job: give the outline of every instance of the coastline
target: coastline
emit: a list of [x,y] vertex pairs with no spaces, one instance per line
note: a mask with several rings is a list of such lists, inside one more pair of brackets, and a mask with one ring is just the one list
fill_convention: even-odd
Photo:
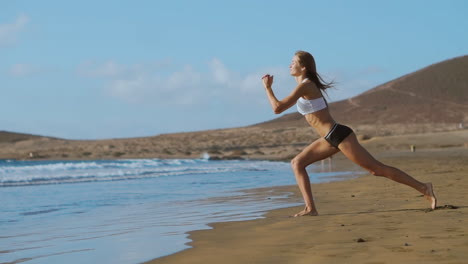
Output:
[[[195,159],[207,156],[218,159],[279,160],[289,160],[319,136],[308,126],[301,127],[275,128],[248,127],[208,131],[160,135],[152,137],[140,138],[94,140],[71,140],[43,137],[34,137],[18,139],[12,139],[7,136],[0,137],[0,159],[29,160],[105,160],[128,159]],[[387,127],[387,133],[382,134],[365,126],[351,126],[356,132],[360,141],[371,151],[392,150],[408,150],[410,144],[415,145],[418,150],[425,149],[468,146],[468,129],[446,130],[437,132],[440,127],[446,127],[439,124],[428,129],[424,126],[420,127],[416,131],[405,125],[392,125]]]
[[[287,217],[302,209],[302,206],[272,210],[265,214],[265,218],[246,221],[217,223],[209,224],[213,229],[189,232],[190,248],[171,255],[155,259],[145,263],[351,263],[464,263],[467,257],[468,237],[468,204],[464,198],[468,184],[468,148],[458,147],[426,149],[412,153],[407,150],[397,150],[373,153],[380,161],[402,169],[422,182],[433,182],[438,202],[438,209],[434,211],[429,210],[428,202],[417,192],[410,188],[380,177],[375,177],[367,175],[354,179],[312,184],[312,188],[320,216],[293,218]],[[296,186],[283,186],[270,189],[293,193],[291,199],[302,201]],[[333,166],[350,168],[351,163],[339,155],[333,159]]]

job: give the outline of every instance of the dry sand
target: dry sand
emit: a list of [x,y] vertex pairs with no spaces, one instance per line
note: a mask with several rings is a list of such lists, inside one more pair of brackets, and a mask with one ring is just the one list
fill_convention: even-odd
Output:
[[[148,262],[151,263],[351,263],[468,263],[468,202],[466,201],[468,185],[468,147],[447,147],[443,148],[418,150],[414,153],[405,150],[373,151],[374,155],[382,161],[401,169],[423,182],[433,182],[440,207],[434,211],[428,210],[430,204],[415,190],[384,178],[367,175],[356,179],[329,183],[313,184],[312,188],[320,216],[293,218],[287,217],[302,209],[302,207],[279,209],[267,213],[265,218],[249,221],[218,223],[212,224],[213,230],[194,231],[190,233],[191,248],[178,253]],[[357,168],[338,154],[333,160],[334,167]],[[295,194],[290,198],[296,201],[302,201],[295,185],[275,188],[282,191],[289,190]],[[372,143],[365,143],[372,150]]]

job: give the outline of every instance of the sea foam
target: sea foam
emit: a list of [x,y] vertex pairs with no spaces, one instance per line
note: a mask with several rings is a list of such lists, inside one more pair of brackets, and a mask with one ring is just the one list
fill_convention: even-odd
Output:
[[[112,160],[90,161],[4,161],[0,162],[0,187],[46,184],[74,183],[78,182],[99,181],[125,180],[154,177],[161,177],[191,174],[206,174],[235,171],[246,170],[253,164],[233,162],[215,162],[204,159],[173,159],[169,160],[159,159],[141,159],[137,160]],[[261,168],[249,168],[251,169],[259,169]]]

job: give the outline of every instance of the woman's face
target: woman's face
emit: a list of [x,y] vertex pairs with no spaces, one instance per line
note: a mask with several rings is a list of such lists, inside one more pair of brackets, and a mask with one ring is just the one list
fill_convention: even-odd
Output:
[[303,67],[300,65],[299,60],[297,56],[294,56],[292,59],[290,66],[289,65],[290,70],[290,74],[293,76],[298,76],[302,75],[303,71]]

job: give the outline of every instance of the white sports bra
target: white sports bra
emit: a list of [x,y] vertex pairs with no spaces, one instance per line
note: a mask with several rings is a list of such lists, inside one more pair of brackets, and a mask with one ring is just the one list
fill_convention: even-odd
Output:
[[[323,96],[318,98],[308,100],[301,97],[297,100],[297,108],[298,112],[304,115],[316,112],[328,107],[326,106],[328,106]],[[302,82],[303,83],[309,79],[305,78]]]

